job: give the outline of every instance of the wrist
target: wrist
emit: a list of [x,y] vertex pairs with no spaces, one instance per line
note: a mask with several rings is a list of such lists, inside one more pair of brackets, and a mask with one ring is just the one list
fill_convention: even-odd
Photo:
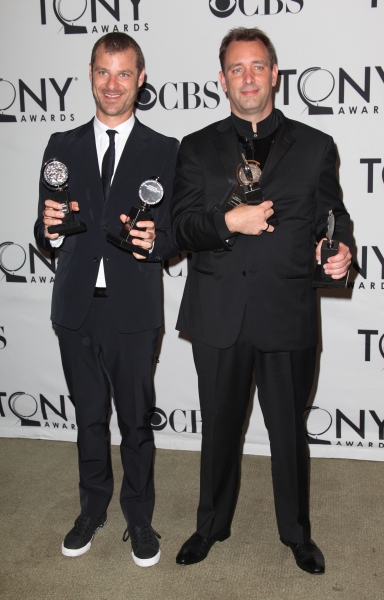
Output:
[[225,213],[224,217],[226,226],[231,233],[235,233],[236,231],[236,229],[234,227],[232,211],[228,211],[230,212]]

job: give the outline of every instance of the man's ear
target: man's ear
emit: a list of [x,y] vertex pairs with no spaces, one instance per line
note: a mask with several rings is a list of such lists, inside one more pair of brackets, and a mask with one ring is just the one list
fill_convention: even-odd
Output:
[[272,68],[272,87],[275,87],[277,82],[278,74],[278,65],[276,64],[274,64]]
[[89,78],[92,83],[92,66],[93,65],[89,64]]
[[138,80],[138,87],[141,87],[143,85],[145,78],[145,69],[143,69],[139,75]]
[[218,75],[220,83],[225,94],[227,92],[227,88],[225,76],[223,72],[221,70]]

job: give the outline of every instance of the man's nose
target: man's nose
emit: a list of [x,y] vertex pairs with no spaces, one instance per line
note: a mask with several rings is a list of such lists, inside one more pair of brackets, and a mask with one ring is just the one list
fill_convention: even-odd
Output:
[[118,86],[117,77],[114,75],[110,75],[108,79],[108,87],[111,89],[113,89],[117,87]]
[[255,79],[255,74],[251,67],[244,70],[244,82],[247,84],[253,83]]

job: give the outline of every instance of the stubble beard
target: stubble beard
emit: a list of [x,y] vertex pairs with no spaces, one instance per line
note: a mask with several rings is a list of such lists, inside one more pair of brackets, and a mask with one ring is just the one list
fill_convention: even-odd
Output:
[[[101,98],[98,93],[94,86],[92,80],[92,92],[96,106],[100,111],[107,116],[111,117],[115,117],[120,116],[133,110],[135,101],[138,93],[138,88],[132,98],[125,96],[125,102],[117,107],[113,108],[112,106],[110,109],[102,102]],[[105,93],[110,93],[112,94],[117,92],[104,90],[100,90],[100,94]]]

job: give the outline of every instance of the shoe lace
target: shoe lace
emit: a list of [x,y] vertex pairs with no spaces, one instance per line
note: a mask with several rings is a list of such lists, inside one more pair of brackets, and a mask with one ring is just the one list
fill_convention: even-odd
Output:
[[127,528],[124,532],[122,540],[124,542],[128,541],[128,540],[131,535],[132,540],[135,545],[147,544],[151,544],[153,540],[153,533],[159,539],[161,539],[161,535],[154,530],[151,525],[140,526]]
[[85,536],[92,522],[92,518],[86,517],[80,515],[76,520],[74,525],[74,529],[75,533],[83,537]]

